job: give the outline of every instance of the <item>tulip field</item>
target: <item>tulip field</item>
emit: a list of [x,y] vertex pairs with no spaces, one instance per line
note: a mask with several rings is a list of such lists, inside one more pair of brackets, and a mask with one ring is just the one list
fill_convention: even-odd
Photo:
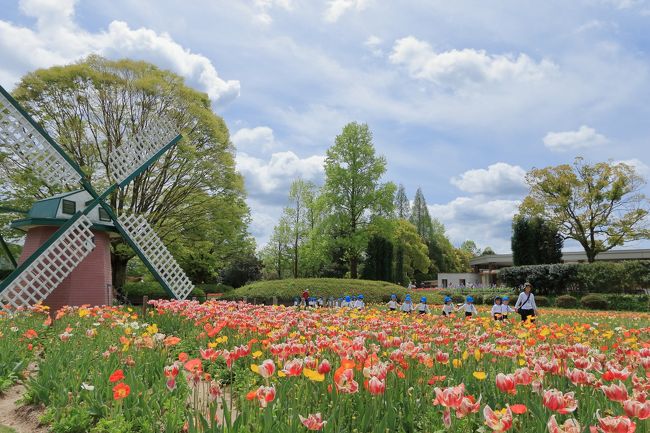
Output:
[[21,381],[25,387],[22,404],[41,408],[40,419],[54,432],[116,433],[121,432],[272,432],[285,433],[315,431],[336,433],[453,432],[650,433],[650,314],[543,309],[537,323],[494,322],[483,309],[477,318],[443,317],[436,314],[415,316],[372,307],[363,310],[335,309],[302,310],[292,307],[254,305],[234,302],[152,301],[144,316],[141,309],[121,307],[69,307],[50,316],[43,306],[10,315],[0,313],[0,393]]

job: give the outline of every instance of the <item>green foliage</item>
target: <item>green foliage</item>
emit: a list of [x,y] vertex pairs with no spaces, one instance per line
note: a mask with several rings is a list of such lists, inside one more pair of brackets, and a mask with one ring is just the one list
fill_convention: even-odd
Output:
[[577,282],[578,264],[552,264],[550,265],[535,265],[511,267],[501,269],[498,274],[499,280],[509,287],[520,287],[526,282],[530,282],[533,286],[536,294],[545,295],[553,295],[564,294],[568,289],[576,287]]
[[100,419],[96,425],[92,427],[89,433],[121,433],[133,431],[133,424],[125,419],[121,414],[113,415],[115,416]]
[[197,287],[202,290],[207,294],[220,293],[226,293],[235,289],[231,286],[220,283],[214,283],[210,284],[198,284]]
[[423,273],[427,271],[431,263],[428,256],[428,250],[427,245],[423,242],[422,238],[418,235],[416,227],[411,223],[403,219],[399,219],[396,223],[395,236],[398,247],[403,256],[403,271],[409,279],[413,278],[415,271]]
[[242,254],[232,261],[231,265],[223,271],[222,278],[223,283],[236,288],[253,281],[259,280],[261,277],[261,270],[262,264],[258,258],[251,253],[247,254]]
[[602,295],[598,294],[590,294],[581,298],[580,303],[583,307],[590,309],[594,309],[605,310],[609,309],[610,304],[608,300]]
[[431,217],[423,194],[421,188],[418,188],[414,198],[409,220],[416,228],[417,234],[423,239],[429,239],[433,237],[433,226]]
[[392,212],[395,187],[392,183],[380,183],[381,179],[386,170],[386,159],[382,156],[376,156],[371,133],[367,125],[353,122],[344,126],[343,131],[336,137],[335,144],[327,150],[325,165],[326,178],[323,195],[329,214],[330,224],[337,244],[343,248],[345,258],[349,264],[351,278],[356,278],[358,274],[358,265],[368,240],[368,232],[363,228],[369,223],[371,215],[388,215]]
[[[141,282],[128,282],[124,285],[123,292],[131,304],[141,304],[143,296],[148,296],[149,300],[158,299],[170,299],[170,295],[165,291],[159,283],[143,281]],[[199,300],[203,301],[206,298],[205,293],[201,288],[196,287],[190,294],[189,298],[195,297]]]
[[366,302],[387,302],[391,294],[395,294],[402,299],[407,293],[403,287],[388,282],[351,279],[311,278],[304,279],[290,279],[258,282],[242,287],[224,295],[224,299],[239,300],[247,297],[250,302],[254,300],[258,302],[272,303],[273,297],[277,297],[279,302],[290,303],[306,289],[314,296],[328,297],[332,296],[337,298],[347,295],[363,294]]
[[45,419],[51,423],[51,429],[52,433],[87,433],[93,423],[93,417],[86,406],[78,405],[80,406],[68,406],[61,411],[48,411],[49,416]]
[[631,166],[624,163],[604,162],[592,165],[586,164],[582,158],[576,158],[572,166],[567,164],[531,170],[527,175],[526,180],[530,187],[530,193],[523,201],[520,207],[520,214],[527,216],[539,216],[557,227],[564,239],[573,239],[580,243],[585,251],[589,262],[593,262],[598,254],[630,241],[649,237],[649,233],[645,219],[650,212],[649,207],[650,203],[642,191],[646,181]]
[[599,294],[606,299],[610,306],[610,309],[620,311],[635,311],[646,312],[650,311],[650,296],[644,294],[642,295],[616,294]]
[[562,296],[558,296],[555,300],[555,305],[560,308],[577,308],[579,305],[578,299],[576,297],[569,295],[560,295]]
[[553,227],[543,219],[537,216],[531,218],[519,216],[515,216],[513,220],[512,229],[511,247],[513,255],[513,262],[515,266],[528,265],[560,263],[562,260],[562,254],[563,240],[557,229]]
[[392,272],[393,266],[393,244],[387,239],[377,235],[373,235],[368,242],[362,274],[362,279],[373,280],[393,281],[393,276]]

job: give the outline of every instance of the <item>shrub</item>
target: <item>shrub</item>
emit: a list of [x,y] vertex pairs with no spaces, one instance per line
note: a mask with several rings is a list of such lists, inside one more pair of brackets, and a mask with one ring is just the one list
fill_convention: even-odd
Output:
[[625,267],[623,263],[607,262],[595,262],[587,264],[579,264],[577,278],[580,289],[586,292],[623,292],[632,284],[625,272]]
[[[401,301],[407,293],[406,289],[398,285],[382,281],[324,278],[306,278],[304,279],[291,279],[263,281],[247,285],[225,294],[221,299],[238,300],[245,298],[252,302],[272,303],[273,297],[277,297],[280,303],[289,304],[293,302],[294,297],[299,297],[306,288],[310,291],[310,295],[326,298],[331,296],[336,298],[348,295],[363,294],[367,303],[387,302],[392,294],[396,294]],[[412,290],[411,294],[414,300],[419,300],[418,292]],[[428,293],[422,295],[428,296]]]
[[[165,291],[159,283],[142,281],[143,282],[128,282],[124,285],[123,290],[124,295],[128,298],[129,302],[133,304],[141,304],[143,296],[147,295],[150,300],[155,299],[170,299],[170,295]],[[195,288],[187,298],[191,298],[195,297],[200,301],[204,301],[206,297],[204,291],[199,288]]]
[[551,302],[549,298],[544,296],[535,296],[535,302],[538,307],[547,307],[551,306]]
[[590,294],[581,298],[580,302],[583,307],[590,309],[598,309],[605,310],[609,308],[609,303],[607,299],[603,296],[598,294]]
[[562,295],[558,297],[557,297],[555,301],[556,301],[556,306],[560,308],[577,308],[579,304],[578,300],[576,297],[569,295]]
[[511,287],[517,287],[521,286],[526,282],[530,282],[540,295],[552,295],[563,294],[569,288],[575,286],[578,270],[578,264],[551,264],[549,265],[532,265],[504,268],[499,271],[498,275],[500,280],[507,285]]
[[609,303],[610,309],[622,311],[640,311],[645,312],[650,311],[650,296],[646,295],[613,294],[602,295]]
[[218,293],[226,293],[235,289],[233,287],[226,284],[218,283],[211,284],[210,282],[205,284],[197,284],[196,286],[202,290],[207,294]]

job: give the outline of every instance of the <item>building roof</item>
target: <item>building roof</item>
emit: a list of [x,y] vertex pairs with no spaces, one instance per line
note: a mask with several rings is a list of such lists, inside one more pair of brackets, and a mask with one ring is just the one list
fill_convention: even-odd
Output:
[[[597,261],[643,260],[650,260],[650,249],[620,249],[616,250],[610,250],[599,254],[596,258]],[[512,254],[495,254],[476,257],[470,260],[470,266],[490,265],[490,264],[504,267],[513,265],[513,258]],[[562,261],[566,263],[587,262],[587,257],[584,251],[568,251],[562,253]]]
[[82,189],[62,193],[43,199],[35,201],[28,213],[28,218],[54,218],[57,216],[57,212],[59,208],[59,204],[61,199],[83,192],[85,191]]

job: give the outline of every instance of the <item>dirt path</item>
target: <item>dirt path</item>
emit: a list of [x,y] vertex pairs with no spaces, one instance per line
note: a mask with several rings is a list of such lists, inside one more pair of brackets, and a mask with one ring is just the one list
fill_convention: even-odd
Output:
[[5,394],[0,395],[0,424],[12,428],[18,433],[47,433],[47,428],[39,425],[38,419],[42,412],[33,408],[17,406],[16,403],[22,396],[25,389],[22,385],[16,385],[8,390]]

